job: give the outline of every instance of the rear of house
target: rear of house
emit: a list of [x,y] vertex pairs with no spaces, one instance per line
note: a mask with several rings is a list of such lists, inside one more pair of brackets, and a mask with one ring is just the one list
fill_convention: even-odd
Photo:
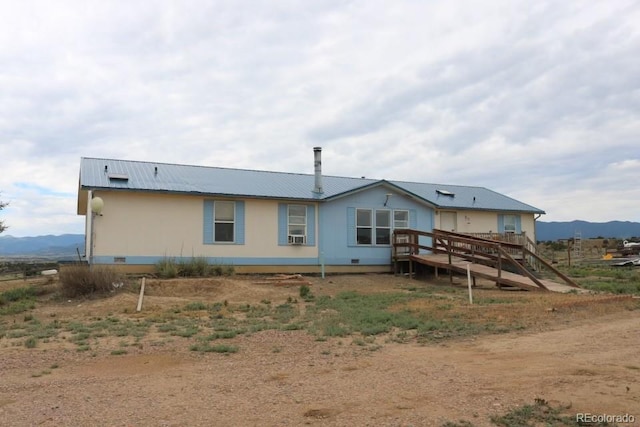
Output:
[[535,239],[535,218],[545,212],[482,187],[450,186],[357,178],[321,176],[320,148],[315,148],[315,173],[300,174],[91,158],[81,159],[77,214],[86,216],[86,258],[89,263],[99,265],[117,265],[125,271],[151,271],[157,262],[165,258],[184,259],[203,257],[213,264],[233,265],[237,272],[295,272],[302,273],[335,272],[378,272],[391,270],[391,234],[397,228],[411,228],[430,231],[436,228],[476,233],[499,232],[525,233]]

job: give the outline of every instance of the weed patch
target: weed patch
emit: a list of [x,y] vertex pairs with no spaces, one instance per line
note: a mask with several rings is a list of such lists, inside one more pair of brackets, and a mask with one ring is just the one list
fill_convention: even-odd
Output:
[[35,299],[38,293],[37,289],[32,286],[24,287],[13,289],[0,293],[0,315],[5,315],[18,314],[35,308]]
[[[508,427],[516,426],[531,427],[540,425],[555,426],[576,427],[582,425],[572,416],[563,415],[563,412],[569,409],[569,407],[553,407],[546,400],[537,398],[533,404],[523,406],[515,409],[502,416],[495,416],[491,417],[491,422],[497,426]],[[589,426],[609,426],[612,424],[604,423],[589,423]]]
[[238,352],[238,347],[236,346],[220,344],[218,345],[211,345],[207,343],[202,343],[198,344],[195,344],[190,347],[190,351],[206,352],[225,353],[234,353]]

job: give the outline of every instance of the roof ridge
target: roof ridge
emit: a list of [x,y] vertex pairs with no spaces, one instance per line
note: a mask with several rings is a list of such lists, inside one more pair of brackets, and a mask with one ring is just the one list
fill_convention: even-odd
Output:
[[483,189],[487,190],[492,191],[486,187],[482,186],[465,185],[459,184],[447,184],[443,183],[425,182],[410,181],[400,180],[387,180],[390,182],[400,183],[407,184],[428,185],[435,186],[449,187],[466,188],[474,188]]
[[[289,172],[258,169],[225,167],[223,166],[197,165],[178,163],[158,162],[138,160],[120,159],[109,158],[87,157],[82,156],[81,160],[109,161],[118,162],[124,162],[142,164],[171,166],[197,168],[214,169],[236,171],[240,171],[277,174],[287,175],[308,176],[314,177],[314,173]],[[357,177],[353,177],[334,175],[330,175],[322,174],[323,178],[333,178],[348,179],[368,181],[380,181],[381,179]]]

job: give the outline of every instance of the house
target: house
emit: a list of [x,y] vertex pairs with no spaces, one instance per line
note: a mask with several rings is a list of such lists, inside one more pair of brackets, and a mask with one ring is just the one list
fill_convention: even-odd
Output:
[[467,233],[524,233],[535,241],[535,220],[544,211],[485,188],[347,177],[323,176],[321,169],[321,148],[314,149],[314,174],[301,174],[92,158],[81,158],[77,213],[86,216],[86,257],[91,264],[119,265],[125,271],[151,271],[156,263],[166,257],[177,258],[205,257],[212,263],[233,265],[238,272],[321,272],[368,272],[391,271],[391,237],[394,229],[411,228],[428,231],[436,228]]

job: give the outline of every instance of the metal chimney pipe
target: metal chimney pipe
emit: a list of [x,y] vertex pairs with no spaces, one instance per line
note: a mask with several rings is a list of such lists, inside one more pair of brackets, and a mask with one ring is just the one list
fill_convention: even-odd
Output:
[[322,168],[321,155],[322,147],[314,147],[314,172],[315,174],[314,193],[321,194],[323,193],[322,180]]

